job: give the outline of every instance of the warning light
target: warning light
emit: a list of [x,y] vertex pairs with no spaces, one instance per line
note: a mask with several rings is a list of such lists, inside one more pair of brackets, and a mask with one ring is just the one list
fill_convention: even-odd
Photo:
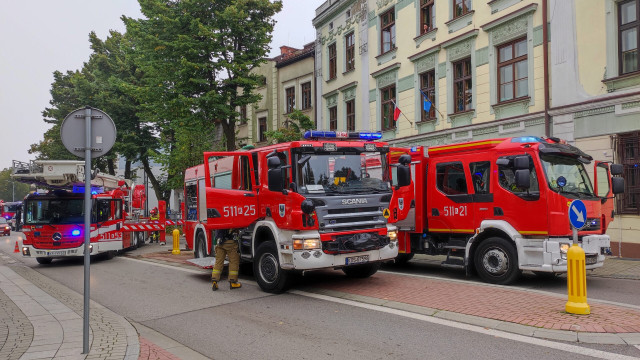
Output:
[[80,235],[80,231],[81,230],[75,229],[71,232],[72,236],[76,236]]
[[320,138],[331,138],[359,140],[378,140],[382,138],[382,133],[376,132],[347,132],[325,131],[315,131],[311,130],[305,132],[304,137],[305,139]]

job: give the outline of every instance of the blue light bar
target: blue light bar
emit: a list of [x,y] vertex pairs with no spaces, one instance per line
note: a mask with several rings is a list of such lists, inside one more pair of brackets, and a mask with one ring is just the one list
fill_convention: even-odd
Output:
[[80,235],[80,231],[81,230],[75,229],[71,232],[72,236],[76,236]]
[[[83,185],[74,185],[72,191],[74,193],[83,194],[85,189]],[[91,193],[92,195],[99,194],[104,192],[104,189],[101,187],[91,187]]]
[[304,137],[306,139],[321,138],[342,139],[365,140],[378,140],[382,138],[382,133],[376,132],[347,132],[325,131],[315,131],[311,130],[305,132]]
[[538,137],[532,136],[525,136],[521,137],[517,137],[512,139],[511,142],[516,143],[527,143],[534,142],[542,143],[546,142],[542,139]]

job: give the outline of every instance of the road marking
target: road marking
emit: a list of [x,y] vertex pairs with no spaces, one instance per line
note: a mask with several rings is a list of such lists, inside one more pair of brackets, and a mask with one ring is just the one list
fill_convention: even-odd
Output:
[[358,302],[350,300],[332,297],[325,295],[310,293],[298,290],[291,290],[289,293],[342,304],[386,313],[441,325],[474,332],[529,344],[592,357],[609,360],[628,360],[637,359],[637,357],[628,356],[591,349],[569,344],[559,343],[547,340],[515,334],[493,329],[487,329],[483,327],[461,323],[434,317],[386,307]]
[[640,345],[633,345],[639,350],[640,350]]

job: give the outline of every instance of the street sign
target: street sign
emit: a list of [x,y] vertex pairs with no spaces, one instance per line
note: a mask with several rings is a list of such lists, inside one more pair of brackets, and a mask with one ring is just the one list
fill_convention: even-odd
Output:
[[91,119],[91,157],[94,158],[104,155],[111,149],[115,142],[116,136],[116,128],[112,119],[105,113],[98,109],[87,107],[72,112],[66,116],[61,125],[61,138],[64,145],[68,151],[79,157],[85,157],[85,119],[90,113]]
[[587,212],[585,204],[580,200],[575,200],[570,203],[569,209],[569,220],[572,226],[576,229],[581,229],[585,224],[587,220]]

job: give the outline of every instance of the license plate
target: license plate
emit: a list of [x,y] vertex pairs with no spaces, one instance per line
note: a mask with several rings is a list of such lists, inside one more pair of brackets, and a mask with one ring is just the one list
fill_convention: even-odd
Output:
[[48,254],[46,255],[51,256],[57,256],[66,255],[66,251],[50,251],[46,253]]
[[369,261],[369,255],[363,255],[361,256],[347,257],[345,260],[345,264],[348,265],[360,264],[365,263]]
[[587,256],[585,259],[585,263],[586,265],[595,264],[597,263],[597,256]]

